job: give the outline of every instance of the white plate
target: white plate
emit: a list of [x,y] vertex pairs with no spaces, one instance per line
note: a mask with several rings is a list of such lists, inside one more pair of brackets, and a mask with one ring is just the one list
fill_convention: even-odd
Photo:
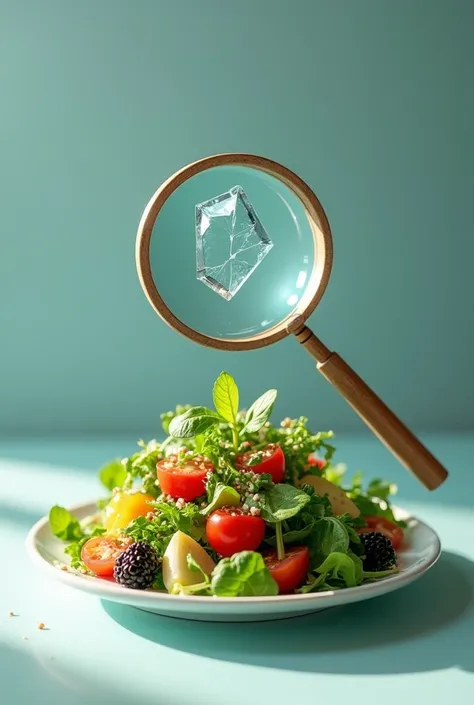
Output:
[[[441,550],[439,537],[431,527],[402,510],[396,508],[397,518],[409,520],[409,527],[406,532],[405,548],[399,553],[400,572],[385,579],[353,588],[311,594],[270,597],[259,597],[221,598],[197,596],[178,596],[162,593],[125,588],[111,581],[68,572],[57,568],[56,562],[66,562],[67,557],[64,553],[64,544],[51,534],[46,516],[31,528],[27,538],[27,550],[33,562],[54,578],[74,588],[79,589],[106,600],[122,603],[157,614],[179,618],[206,621],[258,621],[278,619],[312,613],[320,610],[373,598],[404,587],[424,574],[438,560]],[[75,506],[71,510],[80,520],[96,512],[95,503]]]

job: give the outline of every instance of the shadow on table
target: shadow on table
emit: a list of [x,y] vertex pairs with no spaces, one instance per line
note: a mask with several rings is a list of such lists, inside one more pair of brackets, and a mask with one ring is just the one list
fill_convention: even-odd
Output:
[[140,636],[168,648],[218,660],[270,668],[308,672],[358,674],[414,673],[455,667],[474,672],[474,651],[471,646],[474,630],[474,563],[459,555],[445,552],[430,572],[415,583],[391,594],[345,607],[332,609],[309,616],[280,621],[238,624],[193,622],[157,616],[115,603],[103,602],[104,610],[120,625]]

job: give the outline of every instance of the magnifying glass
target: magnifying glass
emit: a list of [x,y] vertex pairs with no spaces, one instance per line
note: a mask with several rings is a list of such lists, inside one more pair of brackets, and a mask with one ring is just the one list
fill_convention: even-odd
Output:
[[137,268],[142,287],[153,308],[168,325],[197,343],[222,350],[241,351],[264,347],[291,335],[316,359],[318,370],[340,393],[391,452],[430,490],[437,488],[447,477],[447,471],[416,437],[337,353],[331,351],[304,323],[319,303],[328,283],[333,259],[332,236],[326,215],[316,195],[297,175],[278,163],[258,156],[246,154],[220,154],[192,163],[174,174],[160,186],[147,205],[139,224],[136,247]]

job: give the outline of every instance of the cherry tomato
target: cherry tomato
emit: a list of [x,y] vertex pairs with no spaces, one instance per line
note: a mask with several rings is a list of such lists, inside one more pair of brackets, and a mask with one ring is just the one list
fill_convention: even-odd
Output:
[[369,516],[364,518],[368,526],[358,530],[358,533],[367,533],[375,531],[381,533],[391,541],[394,549],[397,550],[400,546],[403,540],[404,534],[402,529],[394,523],[386,518],[374,516]]
[[186,501],[191,501],[205,493],[205,481],[207,473],[214,470],[214,466],[209,460],[199,457],[187,460],[179,461],[177,455],[171,455],[157,464],[157,475],[159,484],[163,493],[167,494],[176,499],[182,498]]
[[274,483],[279,483],[283,481],[285,474],[285,456],[280,446],[273,444],[269,444],[263,451],[250,451],[237,457],[237,467],[241,470],[248,470],[258,474],[269,473],[272,477]]
[[326,465],[326,461],[313,455],[309,455],[311,456],[308,456],[308,467],[317,467],[321,470]]
[[309,568],[310,558],[309,549],[305,546],[297,546],[288,548],[285,557],[280,561],[275,550],[264,553],[264,557],[265,563],[271,575],[278,585],[280,594],[287,594],[292,592],[304,583]]
[[265,523],[262,518],[243,513],[243,509],[236,507],[226,507],[212,512],[206,524],[206,533],[208,542],[216,552],[225,557],[229,557],[238,552],[247,550],[252,551],[257,549],[263,540],[265,532]]
[[105,517],[104,526],[108,532],[126,527],[131,521],[140,516],[144,516],[150,512],[151,508],[148,503],[155,500],[151,495],[140,492],[117,492],[112,498],[105,510]]
[[116,560],[121,553],[125,550],[130,543],[129,539],[121,540],[106,536],[98,536],[90,539],[84,544],[81,550],[81,559],[87,568],[98,576],[105,577],[112,576]]

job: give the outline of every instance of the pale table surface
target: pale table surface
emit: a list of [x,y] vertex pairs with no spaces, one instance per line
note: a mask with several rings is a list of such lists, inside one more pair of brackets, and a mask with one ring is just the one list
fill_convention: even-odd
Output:
[[[28,528],[55,503],[72,504],[95,498],[100,494],[94,470],[109,458],[132,453],[135,444],[126,439],[64,440],[7,440],[0,443],[0,704],[5,705],[107,705],[111,704],[208,705],[325,703],[347,705],[426,703],[444,705],[471,702],[474,680],[474,435],[437,435],[424,439],[451,471],[449,481],[435,493],[428,493],[388,455],[374,438],[338,438],[338,458],[355,471],[363,467],[369,476],[387,476],[399,484],[399,504],[412,510],[439,531],[444,551],[437,565],[418,582],[395,593],[369,601],[304,617],[280,622],[236,625],[196,623],[157,617],[128,608],[105,603],[43,577],[29,562],[23,546]],[[39,621],[46,623],[47,630],[36,629]],[[20,616],[10,618],[10,609]]]

